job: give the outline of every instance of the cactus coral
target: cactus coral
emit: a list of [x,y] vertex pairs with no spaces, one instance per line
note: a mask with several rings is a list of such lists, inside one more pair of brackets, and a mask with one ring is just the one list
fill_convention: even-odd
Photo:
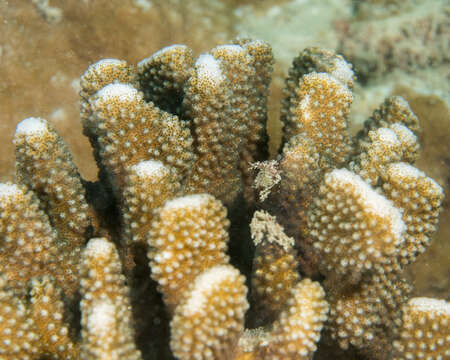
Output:
[[[110,58],[91,65],[82,77],[81,119],[99,167],[99,180],[94,183],[85,182],[79,176],[66,145],[47,121],[33,117],[19,124],[15,139],[17,184],[0,184],[0,319],[0,354],[12,359],[48,357],[58,359],[152,359],[156,358],[246,360],[311,359],[317,349],[331,356],[342,350],[367,358],[406,359],[416,346],[426,355],[443,354],[448,336],[448,306],[437,300],[408,300],[411,290],[401,272],[425,250],[437,225],[443,194],[439,185],[413,166],[418,148],[419,122],[402,98],[389,98],[366,124],[364,130],[353,139],[347,132],[354,77],[351,67],[341,56],[316,48],[305,49],[295,60],[287,81],[281,118],[285,121],[284,148],[276,160],[266,161],[264,133],[267,97],[272,61],[270,46],[262,41],[240,39],[217,47],[194,60],[192,51],[183,44],[165,48],[135,66]],[[238,221],[253,213],[250,244]],[[416,329],[427,335],[424,341],[410,340]],[[252,192],[261,188],[259,203]],[[252,271],[242,264],[253,261]],[[82,318],[76,311],[79,301]]]
[[321,272],[337,279],[345,278],[349,283],[357,283],[366,270],[370,270],[376,265],[388,266],[403,240],[404,233],[406,228],[402,220],[400,211],[393,206],[387,199],[377,193],[357,175],[345,169],[337,169],[326,174],[315,205],[311,210],[308,223],[311,236],[316,239],[314,245],[320,254],[322,267]]
[[[354,348],[362,356],[384,358],[393,356],[392,338],[398,337],[401,325],[399,309],[409,296],[412,288],[402,279],[402,271],[428,244],[427,228],[434,230],[437,217],[436,209],[441,207],[443,196],[442,188],[412,165],[417,157],[418,145],[416,136],[420,131],[417,118],[403,99],[396,97],[387,99],[366,123],[364,129],[354,139],[350,139],[346,129],[346,116],[351,101],[352,71],[342,58],[336,57],[317,49],[307,49],[295,60],[286,83],[283,117],[287,128],[283,153],[279,160],[282,178],[278,187],[273,189],[267,208],[275,207],[277,215],[289,235],[294,236],[300,257],[299,262],[302,272],[314,277],[325,276],[324,285],[330,305],[330,315],[324,332],[344,349]],[[307,68],[325,72],[305,74]],[[292,84],[298,78],[297,88]]]

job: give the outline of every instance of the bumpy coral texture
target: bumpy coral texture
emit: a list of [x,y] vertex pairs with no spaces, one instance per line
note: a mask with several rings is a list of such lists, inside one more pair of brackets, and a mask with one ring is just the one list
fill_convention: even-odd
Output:
[[81,119],[99,168],[98,181],[89,183],[80,177],[67,146],[50,123],[40,118],[27,118],[18,125],[14,140],[16,148],[16,184],[0,184],[0,357],[8,359],[77,359],[284,360],[322,358],[395,359],[445,358],[449,356],[448,303],[443,299],[409,298],[412,288],[403,278],[403,270],[426,250],[436,229],[443,196],[442,187],[414,166],[418,151],[419,121],[404,99],[391,97],[366,122],[364,129],[353,139],[347,131],[355,75],[343,57],[315,47],[300,52],[288,74],[281,115],[285,127],[283,148],[277,159],[267,159],[265,127],[268,91],[273,60],[270,45],[260,40],[238,39],[196,57],[186,45],[168,46],[133,66],[121,60],[105,59],[91,65],[81,77]]

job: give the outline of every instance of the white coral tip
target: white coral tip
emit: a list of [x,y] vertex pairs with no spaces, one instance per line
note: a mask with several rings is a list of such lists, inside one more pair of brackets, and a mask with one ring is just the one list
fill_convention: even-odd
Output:
[[188,195],[183,197],[175,198],[177,199],[167,201],[164,206],[163,211],[169,211],[182,208],[195,208],[199,209],[205,205],[211,198],[211,196],[206,194],[196,194],[192,195]]
[[88,243],[86,247],[86,252],[91,256],[96,257],[94,258],[100,257],[109,256],[112,252],[114,249],[114,245],[110,242],[104,238],[92,238]]
[[8,184],[0,183],[0,200],[4,200],[12,198],[21,195],[22,193],[21,189],[15,184]]
[[408,305],[415,311],[428,313],[432,312],[437,313],[448,316],[450,315],[450,303],[444,300],[422,297],[416,297],[418,298],[413,298],[409,300]]
[[15,136],[22,135],[37,135],[42,134],[48,131],[47,122],[43,119],[34,117],[30,117],[30,118],[25,119],[18,124],[15,132]]
[[219,61],[215,59],[212,55],[208,54],[204,54],[199,56],[195,64],[198,76],[200,81],[204,81],[210,83],[215,86],[217,86],[224,80],[224,76],[221,70]]
[[344,59],[338,58],[334,60],[334,63],[335,67],[331,73],[331,75],[338,79],[340,81],[347,86],[349,86],[353,81],[354,72],[353,71],[350,64],[345,61]]
[[184,307],[184,314],[187,316],[203,312],[209,294],[217,288],[220,284],[228,279],[234,283],[239,276],[239,273],[236,269],[229,265],[217,265],[203,272],[196,278],[190,295]]
[[135,165],[131,168],[139,178],[146,178],[163,177],[168,173],[168,169],[166,168],[162,162],[155,160],[150,160],[146,161],[142,161]]
[[97,94],[99,98],[107,102],[116,100],[120,102],[125,102],[134,101],[138,95],[138,91],[132,86],[128,84],[113,83],[115,84],[110,84],[106,86],[99,90]]
[[325,176],[332,183],[337,184],[342,189],[351,188],[355,195],[358,196],[364,205],[364,211],[367,213],[375,214],[382,217],[390,222],[390,230],[396,239],[401,239],[406,227],[402,219],[402,216],[399,210],[395,207],[393,203],[378,193],[358,175],[346,169],[335,169]]

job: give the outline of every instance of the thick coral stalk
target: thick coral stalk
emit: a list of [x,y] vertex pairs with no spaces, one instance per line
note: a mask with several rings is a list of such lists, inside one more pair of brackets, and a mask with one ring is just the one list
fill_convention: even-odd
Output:
[[[289,75],[286,81],[286,86],[284,90],[284,97],[282,101],[281,120],[285,127],[284,132],[285,141],[287,141],[298,133],[300,126],[298,112],[302,109],[294,110],[297,106],[298,102],[302,100],[305,105],[309,97],[303,100],[303,98],[308,90],[305,86],[300,90],[302,78],[308,74],[325,73],[342,85],[337,87],[343,89],[342,97],[337,93],[337,98],[344,101],[330,101],[329,94],[323,93],[324,87],[317,87],[316,100],[313,105],[316,103],[322,106],[316,110],[325,110],[318,112],[313,110],[313,114],[322,114],[320,118],[316,118],[312,121],[333,120],[325,117],[331,112],[331,115],[336,117],[334,120],[342,124],[342,116],[346,116],[352,98],[348,91],[352,89],[354,80],[354,75],[350,64],[346,62],[342,56],[338,55],[331,51],[325,50],[315,47],[305,48],[294,60],[292,66],[289,70]],[[309,111],[306,116],[310,116]]]
[[174,354],[179,360],[205,360],[209,359],[224,360],[233,359],[239,337],[243,331],[244,315],[249,306],[246,299],[247,289],[244,283],[244,277],[234,268],[230,265],[217,265],[203,272],[196,278],[181,304],[177,307],[171,324],[171,347]]
[[0,274],[0,358],[5,359],[16,359],[31,360],[35,358],[40,352],[39,336],[33,319],[28,314],[27,308],[23,301],[19,299],[12,289],[8,287],[6,278]]
[[438,219],[444,196],[443,189],[432,179],[426,176],[423,172],[412,166],[406,163],[396,163],[389,166],[383,176],[383,190],[388,198],[390,198],[399,209],[402,209],[402,217],[406,225],[405,242],[401,247],[400,262],[404,265],[415,261],[417,255],[424,252],[430,243],[430,237],[437,230]]
[[37,195],[52,225],[57,231],[60,238],[67,243],[67,251],[70,251],[74,258],[78,258],[82,246],[98,227],[98,222],[95,212],[87,202],[85,190],[80,176],[67,146],[51,124],[41,118],[28,118],[19,123],[15,133],[14,142],[16,150],[16,181],[27,186]]
[[81,97],[81,118],[85,135],[89,137],[94,148],[96,141],[95,130],[96,124],[90,122],[90,116],[92,111],[90,107],[89,100],[95,93],[107,85],[114,83],[121,83],[134,85],[137,84],[137,76],[133,67],[128,65],[126,61],[115,59],[102,59],[90,65],[81,77],[80,81],[81,89],[80,95]]
[[56,287],[53,280],[49,277],[45,277],[40,279],[34,279],[31,283],[29,314],[34,321],[37,330],[40,336],[40,341],[41,352],[49,356],[53,359],[59,359],[74,360],[78,359],[79,351],[77,344],[74,343],[70,336],[69,324],[65,322],[64,309],[64,304],[62,300],[62,293],[60,289]]
[[190,149],[192,144],[189,129],[178,118],[160,110],[151,103],[146,103],[143,98],[143,94],[129,84],[110,84],[100,90],[91,98],[90,103],[92,111],[92,122],[95,126],[95,133],[98,138],[99,154],[102,164],[107,172],[110,183],[113,187],[113,191],[117,197],[121,199],[121,190],[124,186],[126,173],[129,167],[137,164],[141,161],[154,159],[161,161],[167,166],[175,168],[180,176],[185,176],[190,170],[193,155]]
[[114,245],[104,238],[95,238],[90,240],[83,252],[81,268],[81,292],[82,298],[81,303],[82,321],[82,340],[80,358],[84,360],[117,360],[124,359],[137,360],[141,359],[141,354],[135,347],[129,296],[129,290],[125,283],[125,278],[122,272],[118,253]]
[[291,297],[296,284],[300,279],[297,268],[296,253],[294,249],[294,239],[287,236],[284,232],[283,228],[277,223],[275,218],[266,212],[258,211],[254,215],[250,226],[256,249],[253,263],[252,284],[253,296],[256,302],[258,321],[261,325],[267,322],[272,323],[279,315]]
[[321,157],[321,164],[325,169],[328,166],[338,166],[346,161],[349,155],[350,149],[350,142],[347,131],[348,124],[346,120],[353,97],[348,87],[331,75],[327,73],[311,73],[302,77],[296,94],[296,98],[292,100],[291,109],[292,107],[292,135],[303,134],[314,142],[314,145]]
[[246,138],[242,140],[240,155],[239,166],[242,176],[244,196],[246,200],[250,203],[254,201],[254,193],[252,187],[254,179],[253,172],[249,169],[249,165],[257,161],[264,160],[267,156],[267,136],[265,132],[267,117],[267,102],[272,71],[273,58],[272,49],[270,45],[264,41],[248,39],[238,39],[232,43],[239,45],[245,49],[250,56],[251,65],[254,68],[255,74],[247,80],[254,90],[247,94],[248,97],[249,109],[244,120],[247,127],[247,133]]
[[265,360],[308,360],[316,350],[322,328],[327,317],[328,309],[328,303],[324,300],[325,292],[319,284],[308,279],[304,279],[296,285],[293,291],[293,296],[287,301],[287,307],[280,315],[279,319],[274,323],[273,328],[270,333],[270,340],[267,345],[261,346],[255,351],[260,354],[261,358]]
[[192,173],[187,182],[187,193],[209,193],[226,202],[231,202],[241,190],[241,182],[238,170],[239,147],[241,140],[236,138],[231,131],[232,127],[238,125],[233,117],[233,110],[230,105],[233,100],[232,95],[231,80],[227,78],[224,65],[212,55],[207,53],[202,55],[197,59],[194,68],[185,88],[184,114],[192,122],[196,129],[192,133],[198,157]]
[[373,189],[357,175],[345,169],[332,170],[325,177],[324,182],[320,189],[319,196],[311,210],[308,222],[311,234],[315,241],[314,246],[319,251],[321,258],[321,267],[324,274],[339,278],[347,283],[357,283],[364,272],[368,271],[376,265],[390,266],[393,257],[397,256],[398,249],[403,237],[406,227],[402,220],[400,211],[388,200]]
[[131,167],[126,178],[126,185],[123,190],[124,198],[122,208],[124,224],[124,231],[128,240],[135,243],[146,244],[148,235],[154,218],[156,209],[162,206],[168,200],[177,196],[180,191],[181,185],[175,171],[163,165],[160,161],[150,160],[143,161]]
[[39,202],[32,192],[27,190],[26,186],[11,184],[0,184],[0,230],[2,247],[0,254],[0,273],[3,273],[12,288],[23,292],[28,281],[33,277],[40,277],[46,275],[55,277],[58,283],[68,294],[72,294],[76,289],[76,279],[74,270],[76,266],[73,257],[65,252],[67,243],[59,240],[56,231],[52,229],[48,217],[40,208]]
[[158,283],[166,304],[171,311],[180,302],[190,285],[200,273],[213,266],[228,263],[228,257],[225,252],[227,248],[228,236],[227,231],[229,224],[226,214],[226,209],[220,202],[210,195],[201,194],[199,195],[190,195],[170,200],[159,210],[148,239],[150,250],[148,254],[152,271],[152,276]]

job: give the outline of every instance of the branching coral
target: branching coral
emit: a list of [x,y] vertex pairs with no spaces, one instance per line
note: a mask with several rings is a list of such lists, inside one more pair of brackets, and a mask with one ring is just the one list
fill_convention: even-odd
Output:
[[229,222],[226,218],[226,210],[220,202],[210,195],[201,194],[182,197],[166,202],[159,212],[158,217],[153,226],[149,242],[151,250],[148,256],[151,260],[152,276],[158,282],[168,308],[172,308],[181,301],[180,294],[185,293],[192,282],[200,274],[214,265],[224,264],[228,262],[228,257],[225,253],[228,240],[227,230]]
[[61,298],[61,290],[54,286],[52,279],[46,276],[41,278],[35,278],[30,284],[32,288],[29,303],[24,297],[18,298],[14,290],[9,288],[6,280],[1,276],[0,281],[0,311],[2,342],[0,346],[0,355],[6,359],[34,359],[44,355],[51,359],[77,359],[79,354],[77,345],[73,343],[69,335],[68,327],[64,320],[64,304]]
[[295,286],[299,279],[295,250],[294,249],[294,239],[287,236],[284,232],[283,228],[277,223],[275,218],[266,212],[256,211],[250,225],[252,235],[256,248],[253,265],[252,287],[260,322],[271,322],[275,320],[292,296]]
[[19,291],[23,290],[30,279],[47,275],[55,277],[59,285],[65,289],[68,294],[75,291],[74,283],[76,279],[74,272],[76,263],[65,241],[59,239],[55,230],[51,227],[49,219],[45,213],[39,209],[40,204],[35,195],[24,186],[13,184],[1,184],[0,189],[0,224],[2,232],[2,247],[0,267],[1,272],[11,284],[10,288],[15,288]]
[[181,359],[207,359],[211,358],[221,360],[230,359],[234,357],[233,353],[238,339],[243,330],[243,318],[248,306],[246,299],[246,289],[243,276],[235,269],[228,265],[220,265],[211,268],[196,277],[191,290],[181,304],[177,307],[171,324],[172,332],[171,346],[175,356]]
[[[0,319],[0,354],[10,359],[37,359],[44,356],[56,359],[152,359],[156,358],[246,360],[309,359],[327,349],[329,358],[341,350],[356,352],[360,358],[410,359],[416,348],[424,356],[448,356],[448,303],[438,300],[408,299],[412,287],[403,279],[402,270],[425,250],[437,225],[443,194],[439,185],[413,166],[418,150],[419,121],[402,98],[389,98],[354,139],[347,132],[354,77],[351,67],[341,56],[318,48],[305,49],[295,60],[287,81],[281,117],[285,123],[284,148],[276,160],[267,161],[265,127],[267,98],[272,63],[271,46],[261,41],[242,39],[215,48],[195,59],[189,47],[179,44],[161,50],[134,66],[115,59],[102,60],[88,67],[81,80],[81,119],[99,167],[99,181],[89,184],[79,176],[66,145],[47,121],[32,117],[19,124],[16,134],[16,184],[0,184]],[[236,224],[253,212],[251,236]],[[253,190],[261,190],[259,203]],[[252,261],[252,270],[241,264]]]
[[[430,231],[434,232],[443,197],[442,188],[420,171],[411,165],[417,157],[418,144],[416,135],[419,131],[418,120],[403,99],[394,97],[387,100],[365,124],[365,129],[352,141],[346,133],[346,114],[351,98],[349,91],[353,77],[350,66],[337,57],[334,63],[339,65],[339,69],[322,65],[331,63],[330,54],[311,49],[302,53],[294,64],[287,82],[287,97],[291,106],[285,108],[285,119],[291,138],[287,140],[280,162],[280,168],[289,172],[281,181],[278,192],[274,192],[271,204],[279,204],[280,219],[285,221],[288,232],[296,237],[296,244],[304,263],[303,270],[313,276],[325,276],[324,285],[330,305],[330,316],[326,325],[326,333],[344,349],[352,346],[365,356],[379,358],[390,357],[393,350],[391,338],[397,336],[402,326],[399,311],[411,290],[402,278],[402,270],[428,245]],[[327,72],[303,75],[303,61]],[[297,92],[297,101],[292,90],[292,81],[298,74],[302,75]],[[341,146],[334,145],[339,138]],[[339,168],[346,165],[350,170]]]
[[82,299],[80,305],[82,316],[82,323],[83,329],[81,334],[82,340],[80,358],[85,359],[125,359],[137,360],[141,359],[140,353],[134,346],[134,334],[131,324],[131,314],[129,300],[129,290],[125,283],[125,278],[121,273],[121,266],[118,253],[114,245],[103,238],[95,238],[90,240],[84,251],[80,270],[82,275],[81,288]]

